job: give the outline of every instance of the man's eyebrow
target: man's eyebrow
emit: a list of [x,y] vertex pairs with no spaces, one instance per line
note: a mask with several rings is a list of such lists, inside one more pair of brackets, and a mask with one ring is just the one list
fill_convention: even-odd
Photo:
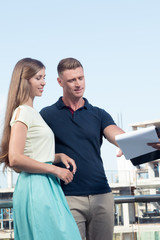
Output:
[[73,77],[75,78],[71,78],[66,81],[68,81],[75,80],[77,78]]
[[84,78],[84,75],[79,75],[81,76],[70,78],[71,79],[67,79],[67,81],[75,80],[76,78],[80,79],[78,78]]

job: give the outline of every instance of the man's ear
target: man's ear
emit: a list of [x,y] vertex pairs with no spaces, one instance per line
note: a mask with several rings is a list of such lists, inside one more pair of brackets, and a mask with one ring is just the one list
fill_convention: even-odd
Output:
[[61,78],[58,77],[57,80],[60,86],[63,87],[62,81]]

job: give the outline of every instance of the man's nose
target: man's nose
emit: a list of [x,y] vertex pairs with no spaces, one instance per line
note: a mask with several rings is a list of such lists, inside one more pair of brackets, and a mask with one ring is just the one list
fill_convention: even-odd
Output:
[[80,82],[77,78],[76,82],[76,86],[80,86]]

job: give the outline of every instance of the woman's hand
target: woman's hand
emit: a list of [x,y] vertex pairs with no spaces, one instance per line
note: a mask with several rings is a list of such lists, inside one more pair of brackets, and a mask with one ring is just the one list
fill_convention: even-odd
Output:
[[67,184],[71,182],[72,182],[74,176],[72,172],[69,170],[64,168],[58,167],[57,167],[55,176],[56,174],[57,177],[65,182],[65,184]]
[[75,174],[77,169],[76,165],[74,160],[65,154],[63,153],[58,153],[60,154],[55,154],[55,158],[54,163],[57,163],[62,162],[66,167],[68,170],[70,167],[71,165],[73,169],[72,171],[72,174]]

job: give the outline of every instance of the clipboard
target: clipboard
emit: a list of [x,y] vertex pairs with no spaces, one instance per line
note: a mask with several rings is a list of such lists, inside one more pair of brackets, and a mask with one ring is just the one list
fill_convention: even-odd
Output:
[[141,155],[141,156],[130,159],[130,160],[134,166],[136,166],[144,163],[153,161],[159,159],[160,159],[160,151],[158,150],[155,151],[147,154]]
[[116,140],[124,155],[126,159],[127,160],[131,160],[131,161],[134,166],[142,164],[148,162],[153,161],[160,158],[160,151],[155,149],[152,147],[147,145],[147,143],[155,142],[159,142],[158,133],[159,132],[156,126],[149,126],[149,127],[129,132],[122,134],[116,136]]

